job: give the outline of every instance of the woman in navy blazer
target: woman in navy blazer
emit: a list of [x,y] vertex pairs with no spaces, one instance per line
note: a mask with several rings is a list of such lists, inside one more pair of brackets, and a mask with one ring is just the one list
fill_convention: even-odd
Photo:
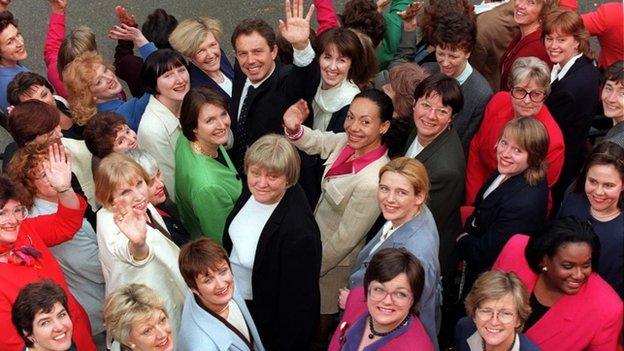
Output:
[[593,64],[588,32],[585,30],[581,16],[577,12],[563,9],[558,9],[549,13],[543,25],[543,39],[548,56],[554,65],[551,74],[551,93],[544,102],[562,131],[565,144],[564,165],[559,179],[553,188],[553,195],[554,212],[555,214],[566,190],[573,180],[578,176],[587,155],[585,141],[588,135],[591,123],[600,103],[599,96],[600,75],[597,69]]
[[226,98],[229,106],[232,93],[234,71],[224,52],[220,47],[220,43],[222,32],[221,24],[218,20],[207,17],[195,17],[181,22],[171,34],[169,38],[172,47],[190,60],[189,69],[191,88],[206,86],[213,89]]
[[509,238],[516,233],[525,233],[531,235],[539,229],[545,220],[547,209],[548,188],[545,178],[545,161],[548,148],[548,135],[543,125],[535,119],[525,117],[510,121],[506,125],[496,145],[497,170],[481,188],[477,196],[474,212],[468,218],[464,227],[464,232],[457,239],[458,256],[466,262],[464,292],[468,291],[479,274],[490,269],[496,258]]

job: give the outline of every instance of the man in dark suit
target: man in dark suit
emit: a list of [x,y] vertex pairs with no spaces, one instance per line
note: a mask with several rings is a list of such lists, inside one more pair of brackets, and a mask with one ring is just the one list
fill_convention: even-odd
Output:
[[235,137],[232,158],[237,169],[241,172],[245,152],[248,146],[265,134],[274,133],[283,133],[282,116],[288,107],[301,98],[309,101],[313,98],[320,81],[320,70],[309,40],[310,28],[310,21],[313,11],[313,6],[303,18],[303,0],[294,0],[292,8],[286,8],[286,21],[280,21],[279,27],[281,36],[293,45],[293,66],[283,64],[276,60],[278,51],[275,32],[265,21],[257,19],[243,20],[233,32],[231,40],[235,53],[236,59],[232,99],[230,106],[231,127]]

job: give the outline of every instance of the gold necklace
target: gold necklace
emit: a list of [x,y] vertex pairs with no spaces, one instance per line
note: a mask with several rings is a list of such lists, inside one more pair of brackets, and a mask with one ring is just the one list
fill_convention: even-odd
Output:
[[217,151],[213,154],[211,154],[203,150],[202,146],[196,141],[190,143],[192,150],[197,153],[200,154],[208,156],[214,159],[218,157],[218,151]]

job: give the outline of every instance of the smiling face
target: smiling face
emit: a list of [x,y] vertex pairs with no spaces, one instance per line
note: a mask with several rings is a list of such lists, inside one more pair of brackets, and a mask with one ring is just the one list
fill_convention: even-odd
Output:
[[542,266],[548,267],[546,271],[542,272],[545,282],[550,288],[565,294],[570,295],[576,294],[587,280],[592,272],[592,250],[590,245],[584,242],[578,243],[573,242],[562,244],[552,258],[545,255]]
[[470,56],[470,52],[467,52],[459,48],[453,49],[449,47],[445,48],[437,44],[435,51],[436,59],[442,73],[448,76],[455,78],[459,77],[464,70]]
[[602,90],[601,97],[605,116],[613,119],[615,124],[624,122],[624,85],[620,82],[611,80],[607,80]]
[[18,29],[13,24],[9,24],[0,34],[0,64],[8,66],[14,66],[20,61],[25,60],[28,56],[24,43],[24,39]]
[[525,171],[528,167],[528,152],[525,150],[514,140],[503,135],[499,141],[498,141],[496,146],[497,168],[499,173],[508,177],[512,177]]
[[511,99],[512,107],[514,111],[516,117],[533,117],[539,112],[542,107],[544,103],[543,101],[539,102],[534,102],[530,97],[530,93],[534,91],[538,91],[544,94],[544,88],[537,84],[534,80],[530,79],[531,80],[525,81],[517,84],[512,88],[521,88],[528,92],[524,98],[518,99],[512,96]]
[[529,26],[538,24],[539,16],[543,5],[542,1],[536,0],[514,0],[514,20],[518,25],[523,26]]
[[592,209],[601,214],[612,214],[618,210],[619,199],[623,196],[624,187],[622,178],[615,166],[611,164],[606,165],[602,164],[598,164],[591,166],[588,170],[585,182],[585,192],[589,200]]
[[137,135],[133,130],[129,128],[127,124],[123,124],[118,127],[113,143],[113,152],[124,153],[129,150],[138,148]]
[[149,193],[148,186],[143,179],[137,176],[135,180],[129,183],[123,183],[118,185],[112,193],[112,203],[120,206],[127,207],[131,207],[134,212],[138,214],[145,214],[147,209],[147,202],[149,198]]
[[437,92],[432,92],[429,96],[423,97],[417,100],[414,105],[413,116],[417,131],[418,140],[421,145],[426,146],[438,136],[446,129],[448,128],[452,120],[453,111],[451,107],[443,105],[441,96]]
[[24,206],[19,202],[10,198],[0,210],[0,244],[11,244],[15,242],[17,238],[21,224],[26,214]]
[[394,229],[410,220],[418,213],[425,199],[425,194],[417,194],[412,183],[403,175],[399,173],[390,171],[386,171],[382,175],[379,182],[377,197],[380,208],[385,219],[391,221]]
[[197,128],[193,130],[196,137],[203,150],[210,150],[216,152],[219,145],[223,145],[228,142],[229,134],[229,130],[231,123],[228,112],[220,106],[206,103],[201,108],[198,115],[197,124]]
[[255,31],[250,34],[242,34],[237,37],[235,41],[235,55],[242,71],[248,77],[252,83],[256,83],[262,81],[272,70],[275,64],[274,60],[277,56],[278,50],[276,44],[273,48],[269,47],[267,40]]
[[188,91],[189,91],[190,87],[189,81],[190,79],[188,71],[182,64],[181,66],[173,67],[166,71],[161,76],[157,77],[156,86],[158,92],[157,99],[165,98],[174,101],[181,102]]
[[162,204],[166,199],[166,195],[164,182],[161,175],[160,170],[150,179],[149,188],[149,201],[152,205],[156,206]]
[[[407,275],[405,273],[401,273],[393,279],[384,283],[373,280],[369,285],[369,290],[366,301],[368,310],[378,330],[383,328],[390,330],[397,326],[410,312],[413,301],[413,293],[411,289]],[[382,299],[375,299],[376,295],[382,296],[386,294]]]
[[544,44],[548,55],[553,64],[558,64],[563,67],[572,57],[579,54],[579,42],[571,35],[565,35],[555,32],[554,33],[546,34],[544,38]]
[[174,351],[172,330],[168,318],[162,310],[154,310],[148,318],[132,322],[130,334],[125,344],[130,345],[134,344],[132,350],[141,351]]
[[334,44],[329,44],[319,59],[323,89],[329,89],[338,85],[345,79],[347,78],[352,61],[349,57],[342,55],[338,50]]
[[513,343],[515,336],[515,328],[519,327],[520,323],[518,319],[517,307],[512,294],[508,294],[497,300],[486,300],[480,303],[475,312],[475,316],[473,320],[477,328],[478,333],[483,339],[486,345],[493,347],[499,346],[502,349],[508,349]]
[[115,73],[103,64],[97,64],[95,70],[95,76],[89,88],[91,93],[95,99],[96,103],[108,101],[116,98],[122,92],[122,87]]
[[357,98],[352,101],[346,118],[344,124],[344,128],[348,138],[348,145],[356,150],[356,155],[359,156],[375,149],[381,145],[382,140],[382,136],[388,129],[390,125],[389,121],[381,122],[380,110],[376,103],[366,98]]
[[199,274],[195,279],[197,288],[192,290],[200,299],[206,308],[207,308],[214,312],[222,311],[232,298],[234,290],[234,281],[232,273],[226,261],[223,261],[215,266],[215,270],[208,269],[205,274]]
[[251,164],[247,170],[247,184],[255,200],[260,203],[267,205],[274,204],[280,201],[286,192],[288,182],[286,175],[272,172],[261,166]]
[[190,59],[198,68],[207,73],[216,72],[220,70],[220,62],[221,54],[220,45],[212,32],[208,32],[203,42],[198,47],[195,53]]
[[27,337],[33,341],[34,347],[30,350],[65,351],[70,348],[72,341],[73,324],[68,313],[61,303],[57,301],[50,312],[46,313],[42,311],[36,313],[33,322],[33,327],[32,334]]
[[53,94],[47,87],[40,85],[33,85],[29,90],[19,96],[20,103],[29,100],[36,100],[41,101],[49,105],[56,107],[56,105]]

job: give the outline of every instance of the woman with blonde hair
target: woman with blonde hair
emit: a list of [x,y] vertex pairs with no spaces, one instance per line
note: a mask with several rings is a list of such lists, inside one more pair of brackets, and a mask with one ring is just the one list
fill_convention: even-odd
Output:
[[[465,305],[467,316],[459,320],[456,328],[455,337],[457,351],[505,350],[532,351],[540,350],[533,342],[521,333],[524,323],[528,318],[531,312],[528,293],[522,282],[513,272],[489,271],[479,276],[465,300]],[[496,333],[490,332],[497,329]]]
[[142,284],[129,284],[118,288],[107,297],[103,307],[104,321],[108,334],[118,342],[122,351],[174,351],[174,331],[171,326],[167,309],[164,302],[157,292]]
[[234,70],[220,46],[222,33],[222,27],[220,21],[204,16],[187,19],[179,23],[169,37],[169,41],[172,47],[189,59],[189,71],[191,88],[206,86],[216,91],[226,99],[229,105],[232,93],[232,83],[234,75]]
[[106,284],[106,295],[110,295],[117,287],[131,283],[142,283],[155,290],[163,298],[175,332],[180,319],[186,287],[178,269],[177,261],[179,249],[171,239],[170,235],[162,218],[154,206],[149,203],[149,193],[148,186],[150,179],[142,167],[126,155],[113,153],[101,160],[95,175],[95,195],[103,207],[97,212],[97,235],[100,259]]
[[551,92],[545,101],[545,104],[559,126],[563,134],[565,144],[564,165],[559,179],[553,189],[553,202],[556,210],[559,206],[566,190],[580,172],[587,154],[586,141],[593,118],[599,106],[600,75],[597,69],[593,64],[593,54],[590,47],[589,34],[584,27],[582,18],[576,11],[557,9],[548,14],[544,23],[542,36],[547,54],[554,65],[551,74]]

